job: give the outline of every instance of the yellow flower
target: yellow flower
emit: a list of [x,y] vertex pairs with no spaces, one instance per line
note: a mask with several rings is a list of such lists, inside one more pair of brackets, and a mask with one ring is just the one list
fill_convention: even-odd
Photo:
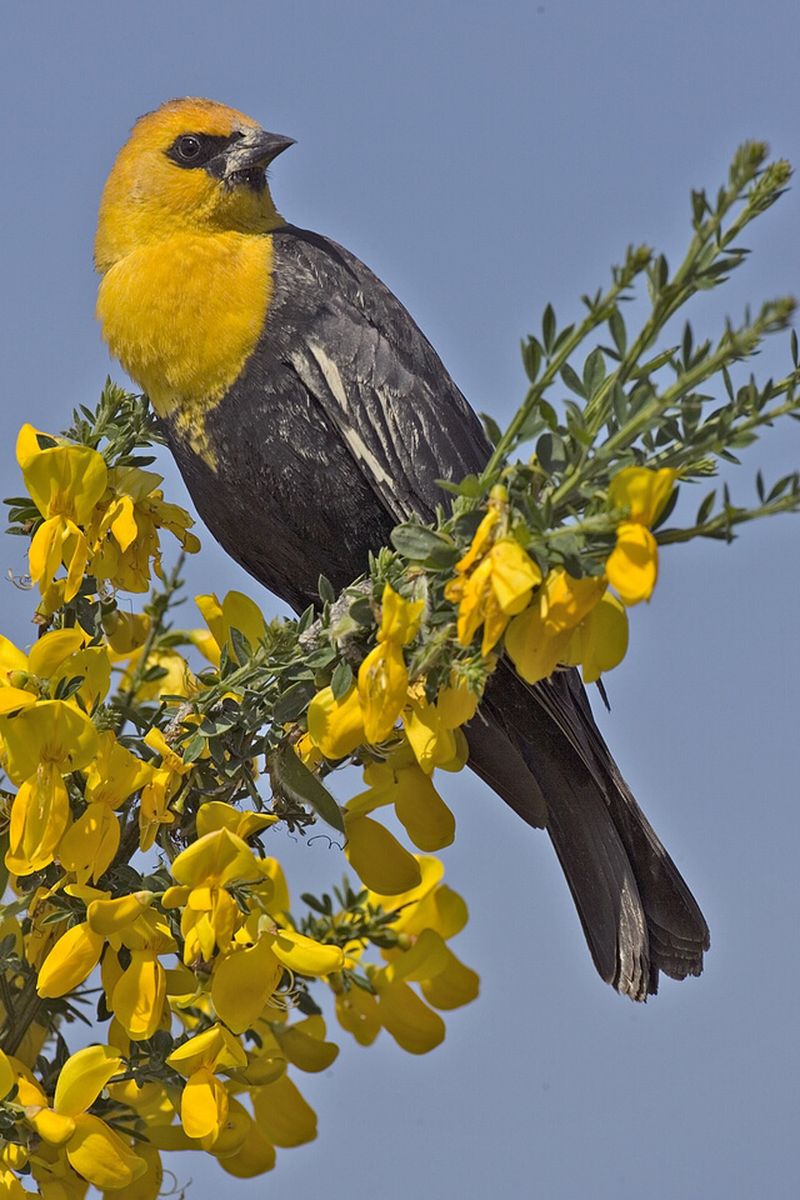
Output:
[[357,687],[354,685],[338,700],[330,687],[324,688],[313,697],[308,710],[308,734],[327,759],[336,760],[346,757],[366,740],[362,710]]
[[57,1080],[52,1108],[34,1104],[27,1107],[28,1117],[40,1138],[51,1145],[64,1147],[69,1164],[77,1174],[98,1188],[119,1189],[125,1187],[145,1172],[146,1165],[104,1121],[88,1112],[110,1079],[122,1070],[122,1059],[111,1046],[93,1045],[74,1053],[63,1066]]
[[347,840],[345,852],[348,861],[365,885],[373,890],[389,895],[405,892],[419,883],[419,868],[415,859],[384,826],[362,814],[350,814],[345,809],[344,818]]
[[222,1026],[215,1025],[203,1033],[188,1040],[168,1057],[167,1063],[188,1079],[181,1097],[181,1121],[186,1134],[191,1138],[218,1137],[227,1119],[228,1111],[228,1093],[216,1073],[227,1069],[247,1066],[247,1056],[237,1038]]
[[623,605],[608,589],[600,600],[573,632],[563,656],[563,662],[567,665],[582,666],[582,680],[588,684],[596,681],[603,672],[611,670],[624,658],[628,643],[628,619]]
[[316,1115],[304,1099],[295,1085],[285,1074],[274,1082],[253,1090],[253,1104],[256,1122],[260,1131],[271,1143],[280,1147],[291,1147],[307,1143],[316,1137],[317,1127]]
[[101,516],[93,524],[89,534],[95,549],[88,569],[98,579],[107,579],[116,587],[133,592],[147,592],[150,580],[150,563],[152,559],[156,572],[160,574],[160,542],[158,530],[163,527],[173,534],[187,553],[195,553],[199,548],[199,540],[188,531],[194,522],[185,510],[176,505],[165,503],[160,486],[163,477],[136,467],[117,467],[108,472],[108,484],[111,490],[111,499]]
[[68,829],[59,845],[59,857],[65,869],[74,872],[79,883],[100,879],[113,860],[120,843],[120,827],[115,812],[128,797],[153,780],[155,772],[151,766],[137,758],[120,744],[112,732],[99,734],[96,757],[86,770],[85,798],[88,803],[85,811]]
[[137,1041],[150,1038],[161,1025],[164,1014],[167,991],[166,971],[159,960],[159,955],[175,953],[177,947],[165,918],[149,908],[152,898],[152,893],[141,892],[111,900],[96,900],[87,907],[87,920],[93,931],[103,934],[115,952],[124,946],[129,953],[127,965],[123,968],[117,953],[107,952],[103,961],[102,977],[108,1005],[130,1040]]
[[352,798],[346,806],[346,811],[352,815],[368,813],[381,806],[393,804],[398,818],[404,826],[412,842],[420,849],[428,851],[437,850],[453,842],[455,831],[455,822],[451,812],[434,787],[430,776],[419,767],[409,746],[405,744],[385,762],[368,764],[364,769],[364,780],[369,789]]
[[177,856],[171,867],[172,875],[181,887],[172,888],[163,896],[164,907],[182,905],[181,931],[185,939],[184,960],[188,965],[200,958],[210,962],[217,946],[225,953],[230,946],[239,911],[235,901],[226,888],[228,883],[259,882],[264,878],[264,872],[252,851],[242,839],[223,827],[204,835]]
[[174,815],[168,808],[170,801],[180,788],[183,777],[191,771],[192,765],[184,762],[180,755],[166,740],[163,733],[156,727],[152,727],[145,736],[144,742],[161,756],[161,767],[154,769],[141,794],[139,810],[140,849],[144,851],[151,848],[161,825],[174,823]]
[[633,522],[623,522],[618,526],[616,546],[607,560],[606,569],[609,582],[616,590],[625,604],[630,605],[649,599],[657,582],[658,568],[658,550],[655,537],[644,525]]
[[398,1044],[409,1053],[418,1054],[426,1053],[442,1043],[445,1036],[445,1026],[442,1018],[427,1005],[408,984],[401,980],[387,981],[384,972],[373,973],[371,980],[377,991],[378,1014],[381,1024]]
[[262,1014],[269,999],[280,981],[284,968],[283,964],[274,953],[268,937],[262,937],[253,945],[243,946],[232,943],[230,951],[217,959],[213,973],[211,995],[217,1016],[235,1033],[240,1034],[252,1027]]
[[35,431],[28,424],[21,429],[17,445],[17,453],[26,486],[44,520],[35,533],[29,552],[31,579],[45,592],[63,563],[68,568],[64,598],[65,603],[75,596],[82,582],[89,554],[87,539],[81,528],[90,522],[93,512],[106,490],[108,472],[102,456],[88,447],[75,445],[59,445],[44,450],[36,448]]
[[613,508],[628,509],[629,519],[620,523],[617,529],[617,543],[606,564],[608,580],[618,593],[625,604],[630,605],[649,599],[657,581],[658,565],[657,543],[649,528],[661,514],[670,496],[678,473],[670,468],[655,470],[643,467],[630,467],[622,470],[612,480],[609,489],[609,503]]
[[358,694],[363,716],[365,737],[369,743],[378,743],[388,737],[400,716],[406,700],[408,677],[402,647],[410,642],[418,633],[425,601],[407,601],[386,584],[383,592],[381,621],[377,636],[378,643],[361,664],[358,675]]
[[403,709],[406,699],[408,684],[408,674],[401,645],[393,640],[379,642],[361,663],[358,674],[358,695],[363,717],[365,740],[374,744],[385,740],[391,733]]
[[467,761],[468,751],[464,734],[454,723],[463,710],[453,704],[452,700],[446,693],[441,704],[438,698],[436,704],[431,704],[425,697],[424,691],[420,688],[411,697],[403,715],[403,724],[406,737],[421,769],[429,776],[437,766],[445,770],[460,770]]
[[326,1029],[324,1020],[321,1014],[315,1014],[288,1025],[275,1025],[274,1029],[279,1045],[292,1065],[305,1072],[316,1073],[327,1069],[338,1057],[339,1049],[335,1043],[326,1041]]
[[97,735],[91,720],[68,702],[55,700],[42,702],[25,708],[15,716],[0,718],[0,731],[5,745],[6,769],[11,779],[20,785],[12,806],[9,849],[6,854],[6,866],[19,875],[44,868],[52,861],[69,820],[69,806],[67,792],[62,775],[87,766],[97,750]]
[[194,599],[212,635],[213,643],[203,640],[197,645],[215,665],[219,664],[221,650],[226,647],[233,658],[237,659],[231,636],[231,630],[236,629],[245,636],[254,651],[266,635],[266,625],[264,617],[256,603],[246,595],[237,591],[229,591],[221,603],[215,594],[199,595]]
[[572,632],[599,601],[606,588],[606,580],[602,577],[571,578],[562,568],[550,572],[531,606],[512,621],[507,631],[505,641],[506,648],[518,672],[527,682],[532,683],[549,676],[560,662],[564,662]]
[[458,604],[457,628],[459,643],[469,646],[482,623],[484,627],[481,651],[485,657],[496,644],[512,616],[522,611],[529,603],[533,588],[541,582],[541,572],[536,564],[515,539],[508,537],[495,542],[471,573],[466,573],[460,565],[471,559],[467,555],[457,567],[458,575],[446,586],[445,595],[450,601]]
[[631,521],[650,526],[657,520],[664,508],[671,494],[678,472],[669,468],[654,469],[634,466],[623,469],[614,476],[609,487],[609,502],[612,507],[627,509]]

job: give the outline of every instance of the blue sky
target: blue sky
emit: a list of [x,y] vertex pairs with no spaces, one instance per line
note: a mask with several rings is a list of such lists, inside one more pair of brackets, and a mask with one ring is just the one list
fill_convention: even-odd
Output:
[[[12,440],[22,419],[56,430],[76,403],[94,401],[109,365],[93,319],[92,229],[103,178],[135,117],[172,95],[202,94],[233,104],[299,143],[272,168],[274,196],[287,218],[332,236],[360,255],[404,300],[475,407],[509,418],[525,387],[517,347],[550,300],[565,321],[578,313],[578,296],[601,285],[629,242],[650,241],[675,259],[689,235],[689,188],[720,183],[737,142],[766,137],[776,153],[800,163],[796,92],[800,15],[796,1],[603,0],[376,2],[93,3],[17,2],[4,6],[0,74],[6,123],[0,226],[3,248],[0,494],[19,492]],[[702,979],[671,985],[646,1006],[635,1007],[598,982],[547,837],[527,829],[471,776],[447,782],[460,833],[446,856],[449,882],[468,897],[472,920],[455,949],[484,976],[480,1002],[450,1016],[445,1046],[422,1060],[406,1056],[386,1038],[367,1052],[346,1043],[333,1069],[301,1082],[321,1121],[317,1143],[282,1155],[272,1177],[238,1186],[201,1160],[174,1164],[197,1200],[227,1189],[242,1196],[408,1197],[628,1197],[782,1198],[795,1194],[797,898],[798,525],[784,518],[747,529],[734,547],[697,544],[665,552],[655,599],[633,615],[630,657],[608,680],[614,710],[601,724],[633,788],[702,903],[712,928],[713,947]],[[693,307],[697,328],[712,333],[749,301],[800,290],[800,211],[794,190],[751,231],[753,257],[729,287]],[[795,427],[775,431],[729,478],[736,494],[749,498],[756,465],[773,477],[798,465],[800,438]],[[340,857],[279,838],[297,889],[338,876]],[[191,590],[255,588],[207,538],[190,580]],[[3,633],[29,641],[29,599],[3,583]],[[7,540],[0,566],[22,572],[21,544]],[[786,368],[779,350],[761,359],[764,375]],[[173,499],[184,493],[167,460],[162,464]]]

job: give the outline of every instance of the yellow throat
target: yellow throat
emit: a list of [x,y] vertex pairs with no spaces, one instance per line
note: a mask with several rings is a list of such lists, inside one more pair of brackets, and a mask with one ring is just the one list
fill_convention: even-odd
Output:
[[213,465],[213,451],[206,432],[206,418],[241,373],[264,328],[272,291],[272,230],[283,224],[267,187],[233,186],[206,170],[182,170],[170,156],[176,140],[190,130],[214,138],[240,137],[260,127],[242,113],[210,101],[190,99],[170,102],[140,119],[117,157],[102,195],[95,246],[95,263],[102,276],[96,312],[109,350],[150,398],[158,414],[169,419],[196,452]]

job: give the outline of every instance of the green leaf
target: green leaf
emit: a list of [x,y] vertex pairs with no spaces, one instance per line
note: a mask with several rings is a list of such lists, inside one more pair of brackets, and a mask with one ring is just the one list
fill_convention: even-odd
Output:
[[459,548],[446,536],[419,525],[408,523],[396,527],[391,534],[391,540],[394,547],[403,557],[435,567],[447,568],[453,565],[459,557]]
[[324,602],[333,603],[337,596],[331,583],[324,574],[320,574],[317,588],[320,599]]
[[561,370],[561,378],[566,387],[583,399],[587,399],[587,393],[583,383],[575,370],[567,362]]
[[716,496],[716,488],[709,492],[700,505],[698,509],[695,521],[696,526],[703,525],[710,514],[714,504]]
[[335,699],[339,700],[347,693],[353,682],[353,670],[349,663],[345,661],[340,661],[334,671],[331,680],[331,687]]
[[548,356],[551,355],[556,335],[556,319],[554,310],[552,305],[548,304],[543,315],[542,328],[542,332],[544,347]]
[[240,665],[244,665],[252,656],[252,648],[249,639],[237,628],[231,627],[229,635],[235,657]]
[[317,689],[313,680],[301,680],[287,688],[274,705],[273,712],[273,722],[280,725],[296,719],[306,710]]
[[591,397],[595,394],[604,380],[606,374],[604,357],[601,350],[598,346],[587,357],[583,370],[583,382],[586,393]]
[[479,414],[482,421],[488,437],[494,447],[501,440],[502,432],[498,424],[489,414],[482,412]]
[[609,319],[608,323],[610,332],[617,350],[621,356],[624,356],[627,348],[627,335],[624,320],[618,308],[615,308]]
[[481,495],[482,489],[480,480],[477,475],[471,474],[466,476],[458,483],[449,480],[439,479],[435,481],[437,485],[447,492],[452,494],[465,496],[469,498],[476,498]]
[[184,763],[191,763],[198,759],[205,749],[206,741],[202,734],[198,733],[190,740],[183,750],[182,758]]
[[305,766],[290,745],[283,744],[274,751],[269,760],[270,777],[274,789],[288,800],[306,807],[310,807],[324,821],[338,832],[344,834],[344,823],[341,809],[333,796],[317,777]]
[[543,355],[542,346],[535,337],[529,337],[521,346],[524,368],[531,383],[535,383],[538,377]]
[[544,470],[549,474],[555,474],[563,471],[567,464],[568,459],[566,446],[562,438],[555,434],[545,433],[538,440],[536,444],[536,455]]

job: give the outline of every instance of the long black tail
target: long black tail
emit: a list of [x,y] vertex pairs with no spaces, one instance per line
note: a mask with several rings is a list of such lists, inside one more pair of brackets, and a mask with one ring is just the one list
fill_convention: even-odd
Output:
[[710,946],[709,930],[695,899],[627,787],[593,719],[584,690],[575,671],[561,672],[534,688],[527,685],[502,661],[489,685],[480,716],[469,726],[470,766],[531,825],[546,826],[567,878],[597,970],[605,981],[633,999],[642,1000],[657,991],[659,972],[677,979],[702,973],[703,953]]

